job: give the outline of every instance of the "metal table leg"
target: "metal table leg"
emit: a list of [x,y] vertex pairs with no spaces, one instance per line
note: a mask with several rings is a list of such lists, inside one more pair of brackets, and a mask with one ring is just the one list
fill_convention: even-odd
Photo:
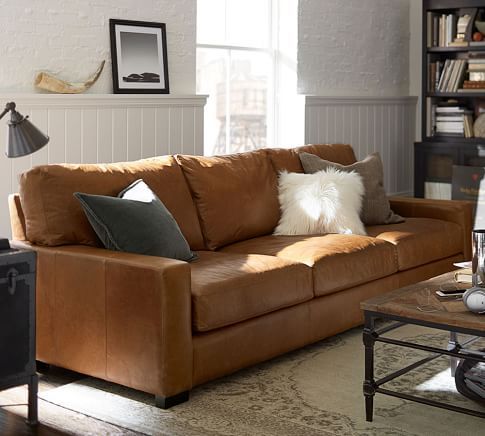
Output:
[[[447,349],[450,351],[455,350],[459,347],[458,339],[457,334],[456,332],[450,332],[450,340],[449,340]],[[459,359],[455,357],[451,356],[450,359],[450,363],[451,377],[455,377],[456,370],[459,363]]]
[[363,333],[363,340],[365,348],[365,377],[363,385],[363,390],[365,398],[366,418],[367,422],[372,422],[373,418],[373,402],[376,389],[376,385],[374,377],[374,348],[376,333],[375,335],[374,322],[374,318],[369,314],[365,312],[365,325]]

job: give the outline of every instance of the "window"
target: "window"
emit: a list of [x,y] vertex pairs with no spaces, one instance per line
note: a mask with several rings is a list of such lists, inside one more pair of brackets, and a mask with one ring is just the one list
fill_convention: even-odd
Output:
[[[289,4],[294,14],[294,64],[290,66],[294,74],[294,84],[283,93],[296,95],[296,38],[297,0],[198,0],[197,8],[197,93],[209,95],[205,113],[205,131],[204,146],[206,155],[221,154],[241,152],[278,144],[279,130],[278,118],[281,111],[278,107],[282,93],[277,86],[286,80],[281,80],[283,69],[288,68],[288,62],[282,62],[282,51],[279,46],[281,28],[279,16],[283,9],[287,12]],[[292,21],[285,15],[285,22]]]

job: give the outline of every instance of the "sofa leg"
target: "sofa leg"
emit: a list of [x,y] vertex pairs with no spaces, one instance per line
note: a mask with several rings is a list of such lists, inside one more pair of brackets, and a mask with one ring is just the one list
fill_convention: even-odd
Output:
[[36,360],[36,368],[37,372],[42,373],[47,373],[51,369],[51,365],[40,361]]
[[156,407],[163,409],[168,409],[172,407],[187,401],[189,400],[189,395],[190,391],[185,391],[170,397],[155,396],[155,403]]

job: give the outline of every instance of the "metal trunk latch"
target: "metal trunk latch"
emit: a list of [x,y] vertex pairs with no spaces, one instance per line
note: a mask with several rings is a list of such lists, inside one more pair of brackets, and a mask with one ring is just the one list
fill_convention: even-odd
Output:
[[7,281],[8,291],[10,295],[14,295],[16,290],[17,275],[18,276],[19,275],[18,271],[14,268],[11,268],[7,273]]

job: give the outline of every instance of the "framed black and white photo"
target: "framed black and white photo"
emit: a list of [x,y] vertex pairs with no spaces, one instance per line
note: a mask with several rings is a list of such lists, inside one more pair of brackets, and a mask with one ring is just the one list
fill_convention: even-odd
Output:
[[158,93],[169,94],[169,87],[167,57],[166,28],[164,23],[143,22],[126,20],[110,19],[110,30],[113,84],[114,93]]

